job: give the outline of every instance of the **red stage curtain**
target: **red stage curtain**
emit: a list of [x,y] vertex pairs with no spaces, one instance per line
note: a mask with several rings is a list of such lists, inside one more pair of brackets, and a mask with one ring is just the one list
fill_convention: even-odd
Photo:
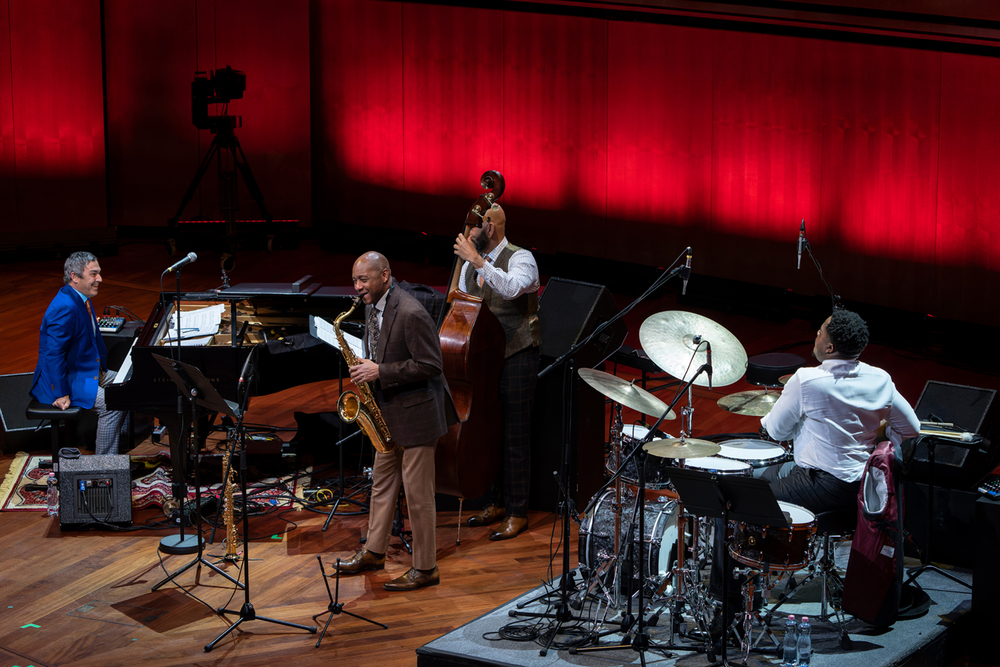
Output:
[[0,231],[8,234],[23,231],[17,217],[17,198],[15,158],[14,117],[12,101],[12,90],[10,48],[9,0],[1,0],[0,5]]

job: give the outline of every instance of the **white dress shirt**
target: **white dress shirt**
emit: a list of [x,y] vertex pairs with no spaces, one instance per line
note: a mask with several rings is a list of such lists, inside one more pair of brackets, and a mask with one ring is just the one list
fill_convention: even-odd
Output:
[[882,419],[887,420],[886,437],[896,444],[919,433],[919,420],[911,407],[896,389],[889,375],[884,371],[857,360],[827,359],[818,367],[801,368],[791,377],[769,414],[762,419],[762,424],[769,434],[777,440],[794,440],[794,460],[799,467],[821,469],[844,481],[853,482],[860,479],[869,456],[874,447],[877,431]]
[[[483,279],[484,284],[488,285],[505,300],[511,300],[526,293],[538,291],[540,285],[539,272],[536,262],[531,252],[522,248],[512,254],[508,263],[508,268],[506,272],[497,268],[494,263],[500,253],[508,244],[506,236],[491,252],[486,255],[484,266],[476,271]],[[462,267],[458,288],[463,291],[467,291],[465,277],[469,263],[465,262]]]

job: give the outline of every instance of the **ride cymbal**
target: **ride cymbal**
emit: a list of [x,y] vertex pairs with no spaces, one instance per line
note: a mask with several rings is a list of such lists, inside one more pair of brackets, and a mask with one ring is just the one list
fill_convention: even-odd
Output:
[[727,411],[741,415],[762,417],[769,413],[780,396],[780,393],[774,391],[766,392],[762,390],[751,390],[731,394],[718,400],[717,405]]
[[[712,379],[713,386],[726,386],[742,378],[746,370],[748,358],[746,351],[736,337],[723,327],[712,320],[697,314],[683,311],[665,311],[649,316],[640,327],[640,340],[644,351],[661,369],[676,378],[687,382],[708,359],[706,342],[711,345],[713,374]],[[703,373],[693,383],[699,386],[708,386],[708,376]]]
[[644,445],[643,449],[652,455],[662,458],[679,459],[696,458],[713,456],[721,451],[721,447],[717,444],[710,441],[691,438],[669,438],[665,439],[655,439]]
[[[623,379],[608,373],[588,368],[582,368],[577,371],[581,378],[589,385],[603,395],[623,405],[646,415],[654,415],[658,417],[667,410],[667,404],[649,392]],[[672,420],[676,418],[675,413],[671,410],[664,420]]]

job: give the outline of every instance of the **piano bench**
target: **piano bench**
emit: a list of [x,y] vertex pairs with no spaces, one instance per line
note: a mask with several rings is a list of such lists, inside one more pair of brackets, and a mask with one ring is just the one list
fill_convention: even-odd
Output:
[[51,428],[52,470],[58,475],[58,467],[61,433],[66,433],[66,446],[69,446],[69,432],[66,426],[66,422],[78,422],[86,412],[85,408],[71,406],[64,411],[50,404],[44,404],[33,398],[25,410],[25,417],[30,420],[50,420],[52,424]]

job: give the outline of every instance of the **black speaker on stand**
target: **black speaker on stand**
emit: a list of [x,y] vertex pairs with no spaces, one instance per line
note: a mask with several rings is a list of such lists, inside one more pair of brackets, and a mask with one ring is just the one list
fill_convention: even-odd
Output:
[[[573,406],[571,441],[571,478],[577,483],[571,494],[578,506],[583,506],[604,482],[605,409],[603,396],[593,391],[579,391],[583,381],[575,374],[565,388],[563,373],[551,373],[540,379],[537,385],[533,410],[530,509],[556,511],[558,503],[559,491],[552,474],[560,468],[564,398],[572,391],[569,404]],[[550,278],[539,300],[539,318],[541,330],[540,367],[543,369],[619,311],[611,293],[605,286],[556,278]],[[601,363],[621,346],[627,334],[625,322],[619,321],[594,342],[578,352],[575,368],[591,368]]]
[[13,454],[19,451],[49,450],[50,446],[50,427],[47,423],[42,429],[35,431],[39,424],[38,420],[29,420],[25,415],[25,409],[32,399],[28,393],[31,388],[33,380],[33,373],[22,373],[18,374],[0,375],[0,453]]

